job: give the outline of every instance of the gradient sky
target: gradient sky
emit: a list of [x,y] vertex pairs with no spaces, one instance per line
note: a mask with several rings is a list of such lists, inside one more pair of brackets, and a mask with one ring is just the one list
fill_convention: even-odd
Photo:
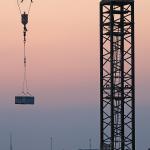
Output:
[[[50,137],[53,136],[54,140],[54,150],[76,150],[79,148],[88,148],[88,139],[92,137],[94,149],[99,147],[99,19],[99,1],[93,0],[61,0],[57,1],[53,0],[34,0],[34,2],[29,19],[27,43],[28,73],[29,86],[34,96],[36,97],[34,106],[16,106],[14,103],[14,96],[20,93],[21,89],[23,74],[23,54],[22,31],[22,26],[20,22],[20,17],[16,2],[16,0],[1,0],[0,3],[0,42],[0,115],[0,149],[5,150],[9,150],[9,133],[13,132],[13,142],[15,150],[50,150]],[[150,101],[149,97],[150,81],[149,77],[150,75],[150,43],[149,39],[150,31],[150,22],[149,18],[150,12],[150,0],[136,0],[135,6],[136,28],[136,133],[137,141],[136,139],[137,150],[146,149],[150,146],[150,116]]]

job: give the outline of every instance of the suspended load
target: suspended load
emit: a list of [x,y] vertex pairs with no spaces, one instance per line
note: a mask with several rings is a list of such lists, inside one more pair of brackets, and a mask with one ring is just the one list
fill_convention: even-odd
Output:
[[34,104],[34,96],[16,96],[15,99],[15,104]]
[[34,1],[31,0],[17,0],[17,2],[19,9],[21,17],[21,22],[23,25],[23,36],[24,50],[23,48],[24,58],[23,60],[24,64],[24,72],[23,85],[21,94],[19,96],[15,96],[15,104],[34,104],[34,96],[29,92],[27,78],[27,65],[26,48],[26,34],[28,30],[27,31],[28,18],[32,2]]

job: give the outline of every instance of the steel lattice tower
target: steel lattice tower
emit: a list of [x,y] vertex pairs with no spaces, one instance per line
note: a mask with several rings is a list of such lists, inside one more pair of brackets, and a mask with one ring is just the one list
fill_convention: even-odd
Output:
[[134,55],[134,0],[101,0],[100,5],[100,118],[100,136],[101,142],[100,150],[135,150],[135,78]]

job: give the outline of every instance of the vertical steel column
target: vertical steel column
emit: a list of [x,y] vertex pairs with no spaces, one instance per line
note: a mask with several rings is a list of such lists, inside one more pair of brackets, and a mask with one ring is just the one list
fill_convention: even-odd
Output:
[[114,84],[113,86],[114,82],[114,66],[113,68],[114,62],[113,63],[114,59],[113,61],[114,57],[113,59],[114,55],[114,50],[113,52],[114,46],[114,34],[113,36],[114,28],[114,22],[113,9],[113,5],[110,5],[110,14],[109,12],[110,16],[110,34],[109,32],[110,36],[110,88],[111,86],[110,90],[110,94],[111,110],[111,142],[110,144],[112,149],[114,149],[114,99],[113,101],[114,95]]
[[131,5],[131,46],[132,52],[131,50],[131,55],[132,59],[131,57],[132,63],[131,61],[132,67],[132,74],[131,72],[132,80],[132,99],[133,97],[132,104],[132,140],[133,150],[135,150],[135,47],[134,32],[135,32],[134,29],[135,28],[134,25],[134,2],[132,2]]
[[[100,67],[101,65],[100,70],[100,85],[103,85],[103,7],[100,3]],[[100,150],[102,150],[104,146],[104,138],[103,133],[104,135],[103,130],[104,129],[103,122],[103,117],[104,119],[103,114],[103,100],[101,101],[100,110],[100,144],[101,142],[100,146]],[[103,86],[99,87],[101,88],[100,91],[100,98],[103,99]]]
[[124,31],[125,33],[124,28],[124,5],[121,5],[120,8],[121,9],[120,12],[121,13],[120,16],[120,22],[121,38],[121,43],[120,47],[121,55],[120,59],[121,57],[120,61],[121,65],[120,64],[121,68],[120,67],[121,71],[121,90],[120,88],[121,92],[121,150],[125,150],[125,146],[124,135],[125,137],[124,130],[124,114],[125,116],[124,111],[124,77],[125,79],[124,75],[124,71],[125,73],[124,68]]
[[100,5],[100,142],[100,146],[101,150],[135,150],[135,78],[134,45],[134,0],[101,0]]

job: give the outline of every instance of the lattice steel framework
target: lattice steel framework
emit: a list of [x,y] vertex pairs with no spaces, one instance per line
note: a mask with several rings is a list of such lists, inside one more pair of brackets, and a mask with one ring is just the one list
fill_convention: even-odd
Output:
[[101,150],[135,150],[135,78],[134,55],[134,0],[101,0],[100,5],[100,89],[100,104],[101,130],[100,128],[101,136],[101,147],[100,145]]

